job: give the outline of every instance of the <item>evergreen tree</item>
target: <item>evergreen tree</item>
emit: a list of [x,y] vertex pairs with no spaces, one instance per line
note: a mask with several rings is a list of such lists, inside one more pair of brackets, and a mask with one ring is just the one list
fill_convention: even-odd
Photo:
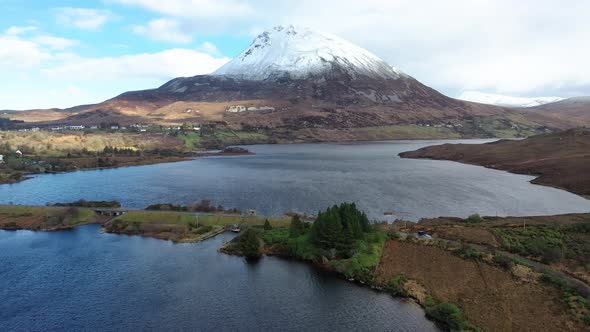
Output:
[[342,230],[342,223],[336,206],[327,209],[326,212],[319,213],[317,218],[312,228],[312,240],[319,246],[327,249],[339,246]]
[[272,230],[272,227],[268,219],[266,219],[263,227],[264,230]]
[[347,249],[351,248],[355,240],[363,238],[365,232],[369,232],[371,228],[366,214],[358,209],[354,203],[344,203],[329,208],[324,212],[319,212],[317,218],[312,227],[311,239],[317,245],[326,249],[334,248],[339,249]]
[[240,244],[242,253],[246,258],[251,259],[258,258],[262,255],[260,248],[260,240],[258,234],[255,230],[250,228],[245,231],[240,237]]
[[305,227],[303,223],[298,215],[294,215],[292,218],[290,225],[290,237],[297,237],[304,234],[305,232]]

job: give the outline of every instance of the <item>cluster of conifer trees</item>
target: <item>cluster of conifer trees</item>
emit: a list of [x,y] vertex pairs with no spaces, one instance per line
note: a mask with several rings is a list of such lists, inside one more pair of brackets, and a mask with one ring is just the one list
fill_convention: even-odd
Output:
[[119,148],[110,146],[106,146],[103,150],[103,154],[122,155],[139,155],[142,153],[138,150],[136,150],[129,148]]
[[371,231],[370,224],[367,215],[358,209],[354,203],[343,203],[329,208],[324,212],[320,212],[311,229],[311,240],[318,246],[325,249],[335,248],[339,250],[351,248],[355,240],[363,238],[363,233]]

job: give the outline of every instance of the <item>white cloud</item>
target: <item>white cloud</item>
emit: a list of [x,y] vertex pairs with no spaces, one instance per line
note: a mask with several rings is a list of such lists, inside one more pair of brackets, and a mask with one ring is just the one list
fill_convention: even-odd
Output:
[[162,81],[181,76],[191,76],[210,73],[227,62],[229,58],[216,58],[201,52],[189,49],[171,49],[160,52],[136,54],[117,57],[89,58],[71,58],[67,61],[57,66],[45,69],[42,72],[50,77],[56,78],[78,80],[107,80],[153,79]]
[[137,34],[153,40],[177,43],[190,43],[192,40],[192,35],[183,30],[181,25],[178,20],[166,18],[162,18],[149,21],[147,25],[141,26],[133,26],[133,32]]
[[53,53],[56,51],[62,51],[78,44],[77,40],[68,39],[45,34],[35,34],[31,36],[22,36],[26,32],[37,30],[33,27],[13,27],[8,28],[3,34],[0,34],[0,69],[5,75],[9,72],[15,72],[22,76],[28,74],[22,70],[38,67],[49,60],[57,59],[63,55],[59,53]]
[[34,42],[16,37],[7,35],[0,35],[0,70],[5,74],[16,69],[19,70],[34,67],[40,65],[43,61],[51,58],[51,54],[45,50],[38,44]]
[[253,8],[248,4],[243,1],[235,0],[169,0],[165,1],[155,0],[113,0],[116,2],[126,5],[130,5],[139,6],[158,13],[182,17],[228,17],[249,15],[253,13]]
[[[98,102],[105,99],[98,96],[98,99],[94,89],[86,90],[72,84],[59,82],[53,82],[51,87],[45,88],[40,88],[24,82],[16,82],[18,86],[10,86],[5,89],[7,91],[6,96],[3,96],[0,109],[10,109],[14,110],[51,108],[55,107],[64,108],[85,104],[92,102]],[[27,93],[34,93],[34,98],[22,98],[21,91],[27,91]]]
[[590,26],[587,15],[590,11],[590,1],[573,1],[564,6],[552,1],[478,1],[464,0],[448,2],[431,0],[413,1],[319,1],[301,0],[278,18],[284,22],[292,22],[330,31],[369,49],[397,67],[430,85],[449,93],[465,90],[484,90],[502,93],[544,94],[564,85],[573,86],[590,83],[590,67],[585,59],[590,58],[590,44],[581,42],[590,38]]
[[203,42],[198,48],[198,50],[202,51],[208,54],[215,55],[220,55],[221,53],[217,47],[213,43],[209,42]]
[[525,107],[530,107],[537,106],[562,100],[564,98],[558,97],[518,97],[474,91],[464,91],[457,99],[487,104],[490,104],[502,106]]
[[80,44],[77,40],[75,40],[59,37],[48,35],[40,35],[31,39],[37,43],[48,47],[52,49],[61,50]]
[[65,25],[70,26],[85,30],[96,30],[102,27],[108,20],[112,18],[112,15],[110,11],[87,8],[81,8],[65,7],[57,9],[57,21]]
[[222,57],[216,54],[216,47],[210,43],[205,43],[193,49],[177,48],[151,53],[143,53],[109,57],[84,57],[74,52],[71,47],[77,45],[78,41],[42,33],[38,33],[24,36],[14,29],[9,29],[0,34],[0,70],[9,84],[0,84],[0,109],[23,109],[61,107],[67,107],[82,104],[99,102],[126,91],[156,87],[170,79],[180,76],[192,76],[211,72],[228,62],[229,58]]
[[257,0],[242,2],[235,0],[173,0],[169,1],[147,0],[113,0],[121,4],[137,6],[178,20],[200,34],[210,33],[247,34],[281,24],[293,24],[306,26],[333,33],[370,50],[390,63],[429,85],[451,95],[456,95],[465,90],[489,91],[506,94],[543,95],[566,91],[575,91],[590,85],[590,67],[586,64],[590,56],[590,25],[588,21],[590,2],[583,0],[570,0],[567,6],[551,0],[523,0],[518,2],[507,0],[460,0],[450,1],[428,0],[301,0],[279,1]]
[[14,36],[23,34],[24,33],[31,31],[34,31],[38,28],[35,26],[12,26],[5,30],[5,34],[8,35]]

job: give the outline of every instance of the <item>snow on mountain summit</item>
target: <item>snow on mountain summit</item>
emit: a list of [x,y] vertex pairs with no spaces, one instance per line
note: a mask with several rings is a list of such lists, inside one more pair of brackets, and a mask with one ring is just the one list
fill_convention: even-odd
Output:
[[398,79],[402,73],[368,51],[338,37],[306,28],[297,28],[291,25],[286,27],[278,26],[259,35],[246,50],[217,70],[211,75],[226,75],[248,80],[262,80],[274,78],[287,77],[294,79],[303,79],[328,74],[334,71],[344,72],[352,78],[362,75],[372,77]]

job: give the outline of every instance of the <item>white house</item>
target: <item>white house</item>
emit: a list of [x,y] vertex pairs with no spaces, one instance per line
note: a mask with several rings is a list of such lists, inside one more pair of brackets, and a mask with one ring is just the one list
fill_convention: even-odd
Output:
[[226,112],[231,113],[235,113],[244,112],[248,109],[245,106],[241,105],[233,105],[235,106],[231,106],[226,109]]
[[4,156],[2,155],[0,155],[0,164],[4,163],[4,159],[3,161]]
[[15,154],[19,156],[20,157],[22,157],[23,153],[19,150],[16,150]]

